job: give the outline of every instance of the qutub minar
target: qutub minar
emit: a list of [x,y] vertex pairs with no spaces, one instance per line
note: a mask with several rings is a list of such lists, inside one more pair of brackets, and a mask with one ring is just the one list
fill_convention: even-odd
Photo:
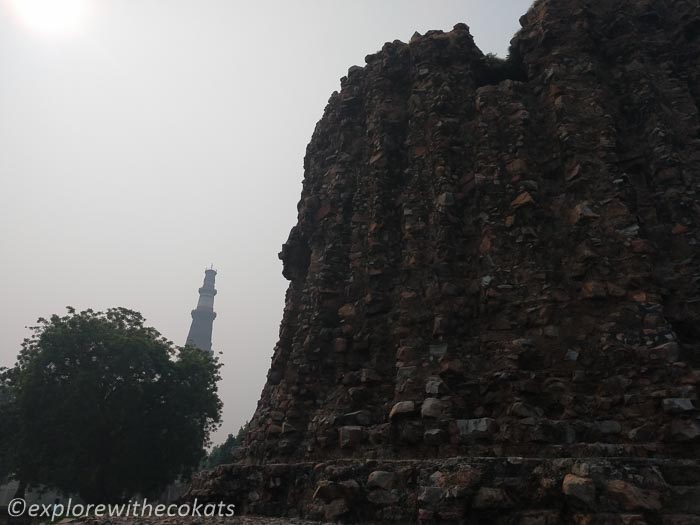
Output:
[[212,336],[213,322],[216,317],[216,314],[213,309],[215,296],[218,292],[215,288],[215,280],[217,273],[213,266],[205,270],[205,275],[203,285],[199,290],[199,300],[196,308],[191,311],[192,321],[187,338],[186,344],[191,345],[203,351],[212,352]]

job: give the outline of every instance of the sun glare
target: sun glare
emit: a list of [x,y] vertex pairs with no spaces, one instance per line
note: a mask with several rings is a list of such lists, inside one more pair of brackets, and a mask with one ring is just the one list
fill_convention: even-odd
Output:
[[82,27],[88,12],[88,0],[10,0],[11,5],[18,18],[30,29],[44,36],[69,36],[77,34]]

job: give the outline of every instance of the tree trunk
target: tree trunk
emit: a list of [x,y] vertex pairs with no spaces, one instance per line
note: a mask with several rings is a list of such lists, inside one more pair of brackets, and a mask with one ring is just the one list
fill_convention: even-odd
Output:
[[20,480],[17,488],[14,495],[14,498],[18,498],[25,499],[26,490],[27,488],[27,484],[24,480]]

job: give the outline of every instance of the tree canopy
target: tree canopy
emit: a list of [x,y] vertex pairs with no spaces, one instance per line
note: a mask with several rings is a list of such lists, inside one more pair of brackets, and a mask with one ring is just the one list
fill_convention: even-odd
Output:
[[154,495],[179,476],[188,476],[204,457],[210,434],[219,424],[222,404],[216,392],[220,366],[216,358],[193,347],[177,348],[153,328],[145,326],[145,319],[137,312],[122,308],[115,308],[100,312],[89,310],[78,312],[68,307],[68,314],[39,320],[32,336],[24,341],[15,368],[6,374],[10,401],[4,405],[15,417],[13,458],[9,461],[15,477],[30,485],[52,486],[68,493],[77,493],[87,502],[107,502],[123,500],[135,494]]
[[5,368],[0,368],[0,484],[4,482],[14,471],[14,463],[15,455],[14,450],[16,441],[17,423],[16,406],[13,401],[13,397],[11,391],[11,383],[12,371]]
[[219,465],[232,463],[234,460],[234,452],[242,443],[249,426],[249,422],[246,422],[239,430],[237,435],[229,434],[224,443],[214,446],[211,450],[207,457],[203,459],[200,465],[200,470],[210,469]]

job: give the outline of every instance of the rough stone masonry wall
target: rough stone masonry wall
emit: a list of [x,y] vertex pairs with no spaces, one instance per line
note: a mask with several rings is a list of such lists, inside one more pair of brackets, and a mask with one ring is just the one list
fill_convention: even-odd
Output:
[[522,19],[508,66],[496,66],[476,47],[466,25],[458,24],[452,32],[431,31],[406,43],[389,43],[341,80],[342,91],[333,94],[308,146],[298,220],[280,254],[290,283],[278,344],[240,461],[251,464],[320,462],[345,459],[414,460],[460,456],[551,458],[696,458],[700,448],[697,386],[700,381],[700,118],[700,6],[693,0],[540,0]]
[[242,513],[300,516],[321,520],[362,523],[487,524],[552,525],[572,522],[577,525],[697,525],[700,521],[700,467],[697,461],[685,460],[617,458],[613,459],[456,458],[435,460],[371,460],[367,461],[341,460],[320,464],[272,464],[265,467],[233,465],[219,467],[191,494],[200,500],[229,501],[232,495],[238,497],[237,510]]

